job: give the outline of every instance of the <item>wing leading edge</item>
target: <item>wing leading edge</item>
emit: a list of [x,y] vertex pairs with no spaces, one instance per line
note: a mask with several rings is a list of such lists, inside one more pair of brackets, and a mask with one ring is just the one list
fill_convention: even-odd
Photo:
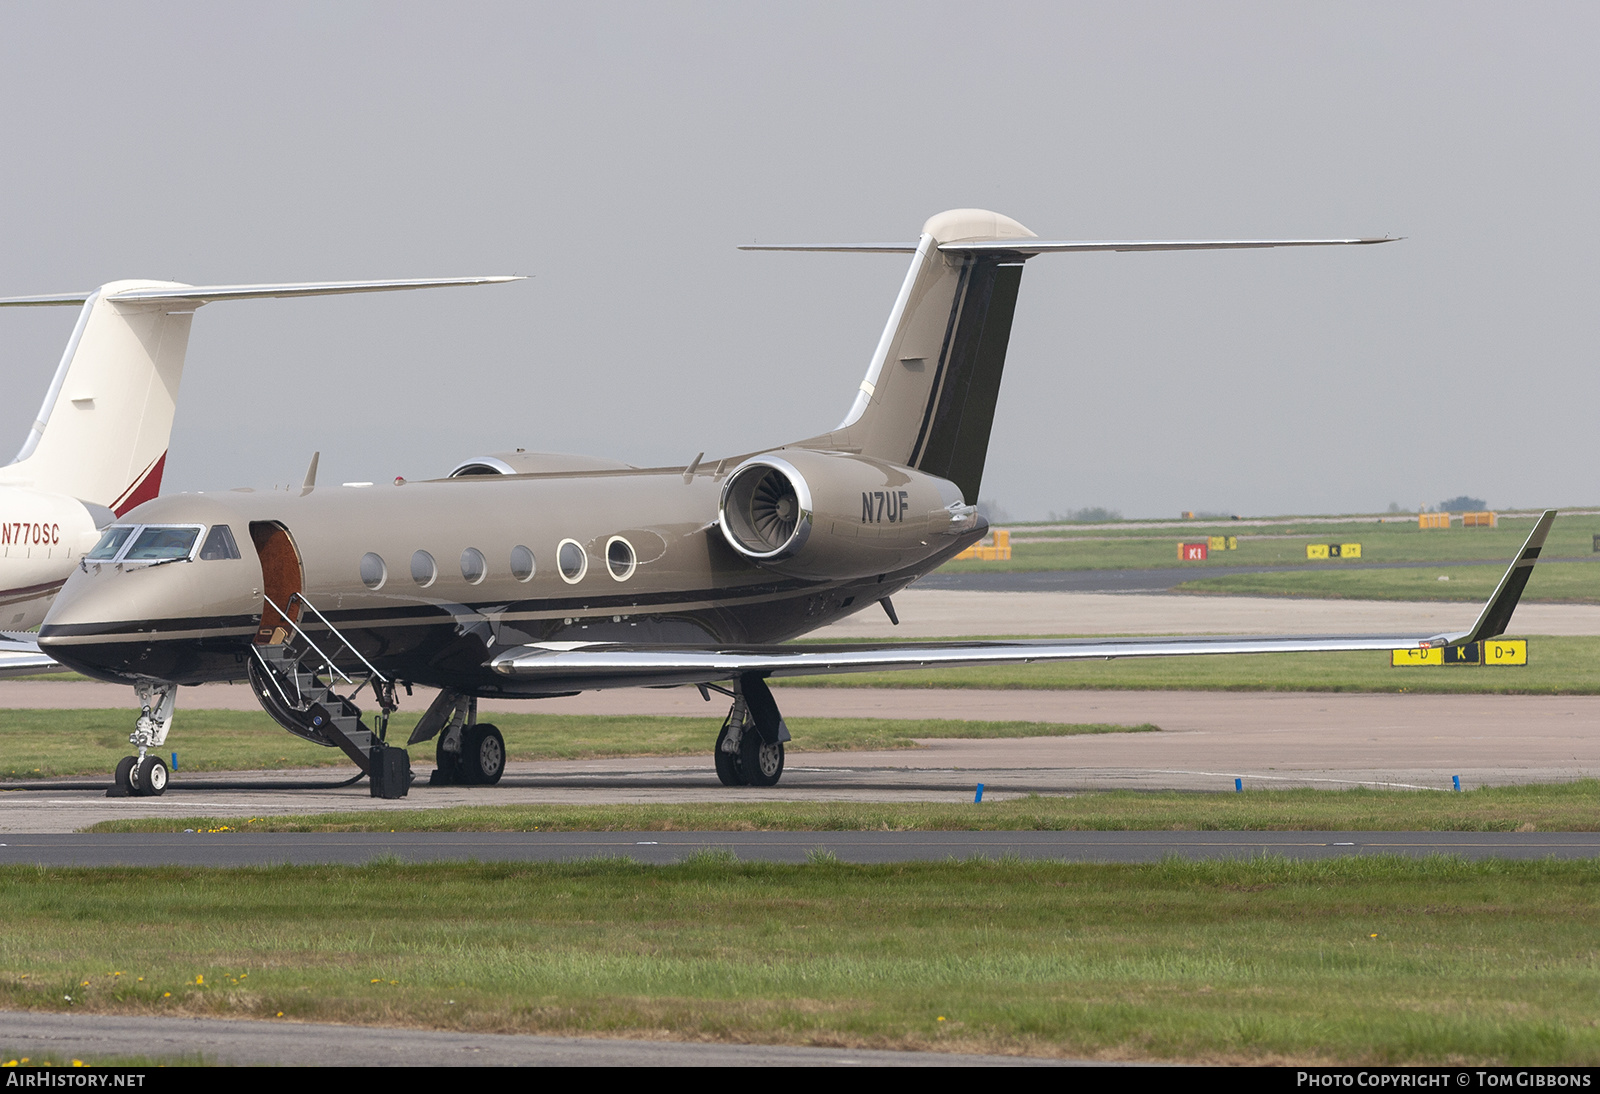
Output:
[[516,647],[492,659],[489,666],[498,674],[525,682],[579,689],[706,682],[751,674],[772,678],[838,673],[1140,657],[1261,653],[1375,651],[1459,646],[1504,634],[1557,513],[1551,509],[1543,513],[1471,629],[1462,632],[1411,635],[1259,636],[1192,636],[922,644],[663,648],[614,644],[533,644]]

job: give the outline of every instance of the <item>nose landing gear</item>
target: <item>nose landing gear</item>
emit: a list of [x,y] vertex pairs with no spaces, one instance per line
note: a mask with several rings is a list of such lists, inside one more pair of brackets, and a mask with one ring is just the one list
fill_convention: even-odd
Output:
[[781,777],[784,765],[784,742],[792,739],[768,687],[762,677],[748,673],[734,681],[734,702],[718,736],[714,751],[714,764],[720,782],[726,786],[746,785],[763,787],[776,785]]
[[113,785],[107,792],[107,797],[144,796],[160,796],[168,786],[169,769],[159,755],[147,755],[148,750],[164,745],[173,718],[177,685],[162,681],[144,680],[135,685],[142,710],[128,741],[138,748],[138,755],[124,757],[115,768]]

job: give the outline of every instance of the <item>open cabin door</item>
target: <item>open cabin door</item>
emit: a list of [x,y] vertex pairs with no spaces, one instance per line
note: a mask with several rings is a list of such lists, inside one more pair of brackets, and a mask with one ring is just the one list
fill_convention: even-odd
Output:
[[[303,570],[299,554],[287,529],[277,522],[253,522],[249,525],[251,536],[262,565],[263,589],[266,599],[254,641],[256,645],[281,645],[287,641],[290,631],[289,622],[298,622],[301,609],[298,603],[291,604],[291,598],[303,590]],[[288,612],[287,621],[279,609]]]

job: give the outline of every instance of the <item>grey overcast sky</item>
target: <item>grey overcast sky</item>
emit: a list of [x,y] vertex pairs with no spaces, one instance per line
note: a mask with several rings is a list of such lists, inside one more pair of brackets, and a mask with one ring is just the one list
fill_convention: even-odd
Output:
[[[948,207],[992,207],[1050,239],[1404,235],[1385,247],[1226,253],[1041,256],[1027,265],[982,494],[1018,518],[1100,504],[1139,517],[1193,508],[1243,513],[1368,511],[1474,493],[1499,507],[1597,503],[1597,263],[1600,257],[1600,7],[1592,4],[1000,3],[458,3],[8,3],[0,8],[0,295],[83,289],[126,276],[201,283],[522,273],[534,279],[508,286],[380,296],[212,304],[197,314],[168,465],[167,491],[298,481],[316,448],[324,481],[436,476],[464,457],[518,446],[672,464],[792,440],[832,426],[847,409],[904,272],[905,257],[738,253],[739,242],[912,240],[925,217]],[[9,309],[0,314],[0,443],[20,445],[72,325],[72,309]]]

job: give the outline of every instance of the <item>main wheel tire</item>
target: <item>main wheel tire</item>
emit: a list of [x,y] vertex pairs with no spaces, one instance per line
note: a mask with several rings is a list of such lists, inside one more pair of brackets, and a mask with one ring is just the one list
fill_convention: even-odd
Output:
[[737,786],[746,785],[740,766],[738,753],[724,751],[723,747],[729,734],[729,724],[725,721],[717,738],[714,750],[715,771],[723,786]]
[[118,796],[132,796],[135,792],[132,782],[133,771],[138,762],[138,757],[130,755],[123,758],[119,761],[114,771],[114,781],[113,792]]
[[134,792],[140,796],[161,796],[167,787],[169,776],[167,764],[159,756],[146,756],[143,760],[138,762],[132,775],[131,780],[135,788]]
[[773,786],[780,780],[784,765],[784,750],[782,741],[767,744],[755,728],[748,727],[742,737],[740,744],[740,769],[747,784],[754,786]]
[[460,782],[473,785],[495,785],[504,773],[506,752],[503,737],[497,727],[483,722],[464,730],[458,772]]

